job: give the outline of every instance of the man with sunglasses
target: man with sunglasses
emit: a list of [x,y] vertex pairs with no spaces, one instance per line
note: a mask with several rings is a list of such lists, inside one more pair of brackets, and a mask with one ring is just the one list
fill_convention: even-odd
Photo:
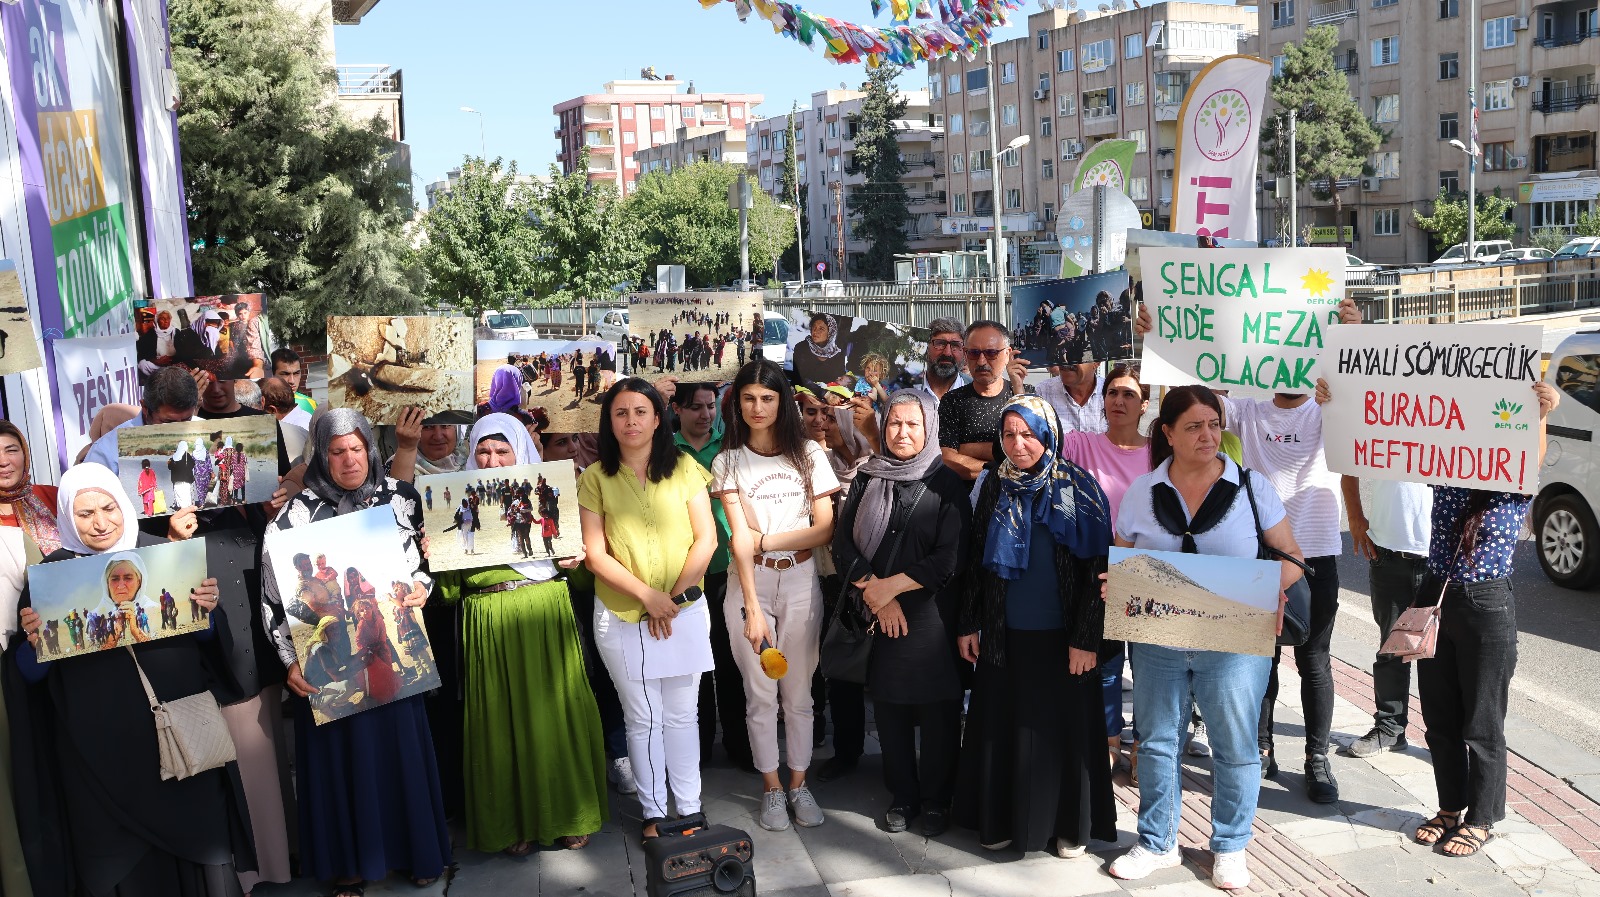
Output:
[[962,372],[962,361],[964,357],[964,342],[962,325],[953,318],[942,317],[929,322],[930,338],[925,354],[922,379],[912,387],[928,393],[938,402],[951,390],[967,385],[972,380]]
[[939,408],[941,453],[945,464],[968,481],[974,480],[997,456],[996,446],[1003,407],[1016,394],[1028,391],[1024,383],[1027,362],[1012,352],[1008,333],[1004,325],[994,321],[981,320],[972,324],[965,334],[964,351],[972,383],[948,391],[940,400]]

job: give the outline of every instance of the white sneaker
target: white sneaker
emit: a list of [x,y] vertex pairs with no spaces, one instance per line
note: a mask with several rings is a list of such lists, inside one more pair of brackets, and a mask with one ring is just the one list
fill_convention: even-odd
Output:
[[1187,752],[1190,756],[1199,757],[1206,757],[1211,755],[1211,749],[1208,738],[1208,730],[1203,720],[1194,724],[1193,730],[1187,748]]
[[607,775],[610,782],[615,785],[619,793],[625,795],[632,795],[637,793],[637,787],[634,778],[630,758],[622,757],[612,761]]
[[1058,858],[1069,859],[1084,856],[1087,850],[1086,845],[1075,845],[1065,839],[1058,837],[1054,839],[1053,848],[1055,854]]
[[757,819],[758,824],[763,828],[770,831],[784,831],[790,829],[790,820],[784,792],[780,789],[764,792],[762,800],[762,806]]
[[1241,890],[1250,886],[1251,878],[1247,865],[1246,851],[1241,850],[1235,852],[1215,854],[1212,876],[1212,885],[1223,890]]
[[793,812],[795,823],[803,827],[814,827],[822,825],[825,820],[824,814],[807,786],[802,786],[789,792],[788,800]]
[[1109,874],[1116,878],[1126,880],[1139,880],[1160,869],[1173,868],[1182,864],[1181,852],[1176,847],[1164,854],[1148,850],[1137,843],[1133,848],[1114,861],[1109,868]]

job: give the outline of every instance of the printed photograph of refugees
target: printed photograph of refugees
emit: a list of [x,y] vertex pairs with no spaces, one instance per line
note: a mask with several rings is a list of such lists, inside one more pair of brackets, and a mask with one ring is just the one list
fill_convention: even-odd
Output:
[[50,661],[191,633],[211,626],[208,612],[190,597],[206,578],[206,546],[203,537],[28,567],[33,607],[41,619],[39,660]]
[[534,560],[574,557],[581,550],[582,538],[579,529],[575,465],[569,460],[422,476],[415,483],[422,496],[425,529],[430,535],[430,568],[435,571],[476,568]]
[[186,506],[204,509],[261,503],[269,500],[278,483],[278,429],[272,416],[260,415],[217,420],[180,422],[126,428],[118,431],[119,478],[142,518],[168,515]]

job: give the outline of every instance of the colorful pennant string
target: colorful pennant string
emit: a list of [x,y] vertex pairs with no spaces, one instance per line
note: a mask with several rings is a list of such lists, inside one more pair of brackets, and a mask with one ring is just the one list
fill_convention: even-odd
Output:
[[[989,43],[995,29],[1005,26],[1010,11],[1020,8],[1022,0],[872,0],[873,15],[880,15],[886,2],[895,25],[885,28],[859,25],[807,12],[800,5],[780,0],[698,0],[707,10],[723,2],[733,3],[742,22],[753,12],[770,23],[777,34],[785,35],[811,49],[820,39],[825,58],[840,65],[864,62],[870,69],[886,63],[910,68],[925,60],[959,55],[970,60]],[[930,22],[926,24],[910,25],[913,20]]]

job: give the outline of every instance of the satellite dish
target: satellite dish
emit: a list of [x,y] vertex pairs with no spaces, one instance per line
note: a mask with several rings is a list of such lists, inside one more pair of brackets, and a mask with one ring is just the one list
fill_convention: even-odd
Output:
[[1108,13],[1112,11],[1112,9],[1110,5],[1106,3],[1100,3],[1097,8],[1102,13]]
[[1113,0],[1112,6],[1115,11],[1124,11],[1128,8],[1126,0]]
[[1067,5],[1068,9],[1076,11],[1079,5],[1078,0],[1067,0]]
[[1039,0],[1039,6],[1042,11],[1047,11],[1051,9],[1051,5],[1050,0]]
[[1065,8],[1065,0],[1054,0],[1054,9],[1060,10]]

